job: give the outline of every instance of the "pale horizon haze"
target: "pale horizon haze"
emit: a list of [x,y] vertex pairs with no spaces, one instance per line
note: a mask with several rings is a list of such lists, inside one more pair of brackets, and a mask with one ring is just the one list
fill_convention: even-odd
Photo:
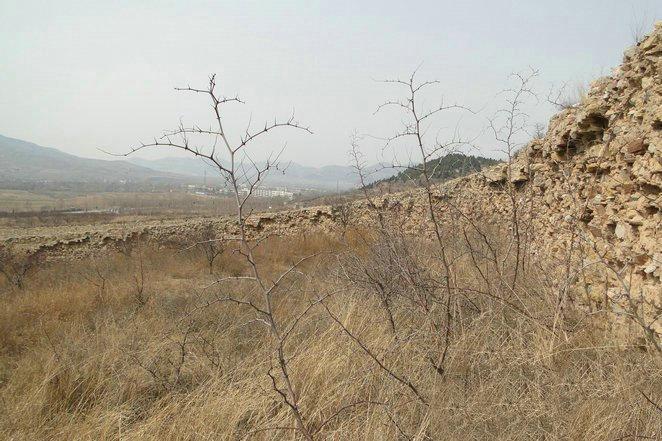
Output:
[[[112,159],[98,149],[122,153],[140,141],[147,141],[180,122],[209,124],[209,103],[201,97],[174,91],[177,86],[205,87],[209,74],[216,72],[221,93],[232,96],[238,94],[247,104],[228,107],[228,134],[238,137],[250,116],[256,127],[275,116],[286,119],[294,110],[297,119],[315,133],[283,132],[256,146],[257,159],[288,142],[283,158],[307,165],[347,164],[348,139],[353,130],[378,137],[392,135],[401,119],[396,113],[372,115],[379,103],[397,97],[397,90],[374,80],[406,77],[419,66],[419,78],[441,81],[425,101],[432,106],[443,97],[445,103],[461,103],[479,112],[469,117],[449,116],[440,126],[461,128],[465,136],[476,137],[477,154],[499,157],[487,134],[478,135],[501,98],[498,92],[508,86],[508,74],[532,67],[541,71],[534,84],[541,98],[527,107],[531,123],[545,123],[555,110],[543,100],[551,86],[587,82],[607,73],[621,61],[623,51],[634,44],[631,28],[643,25],[647,34],[662,16],[662,1],[528,1],[261,1],[12,1],[0,0],[0,134],[63,150],[79,156]],[[380,143],[367,137],[363,146],[368,162],[380,160]],[[141,156],[149,158],[175,156],[177,152],[150,150]]]

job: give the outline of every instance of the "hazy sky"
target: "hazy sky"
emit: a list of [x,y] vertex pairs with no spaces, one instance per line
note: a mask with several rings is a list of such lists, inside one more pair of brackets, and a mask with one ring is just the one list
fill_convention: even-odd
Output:
[[[483,111],[459,122],[467,136],[479,131],[501,98],[496,93],[508,85],[508,74],[532,66],[541,71],[535,85],[545,97],[551,84],[583,82],[608,72],[621,61],[622,51],[633,43],[631,27],[644,20],[649,28],[654,20],[662,18],[662,4],[659,0],[451,1],[344,1],[93,1],[14,1],[0,0],[0,134],[59,148],[70,153],[90,157],[106,157],[98,148],[120,152],[183,121],[208,123],[209,105],[201,96],[189,96],[173,90],[176,85],[204,86],[210,73],[216,72],[225,94],[239,94],[248,104],[229,108],[229,134],[242,130],[249,115],[256,124],[276,116],[287,117],[294,109],[299,120],[312,128],[314,135],[289,133],[285,157],[307,165],[347,164],[348,137],[353,130],[378,136],[389,136],[401,120],[397,114],[372,115],[378,103],[396,96],[397,91],[373,80],[406,76],[421,63],[420,79],[440,79],[441,85],[425,100],[434,105],[442,95],[447,103],[456,101]],[[532,122],[545,122],[553,110],[541,103],[530,108]],[[275,137],[270,144],[257,145],[257,156],[280,145],[284,138]],[[487,136],[480,137],[481,153],[494,155],[494,145]],[[364,147],[369,158],[376,158],[379,144],[368,139]],[[150,152],[147,157],[173,156],[172,152]]]

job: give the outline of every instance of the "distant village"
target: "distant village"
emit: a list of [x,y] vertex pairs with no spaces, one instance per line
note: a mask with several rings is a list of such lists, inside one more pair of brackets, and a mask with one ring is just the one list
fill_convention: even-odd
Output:
[[[293,200],[297,196],[321,193],[319,189],[307,188],[300,188],[292,189],[285,187],[272,187],[260,186],[252,190],[252,197],[265,198],[281,198],[289,200]],[[206,185],[188,184],[186,187],[186,192],[203,196],[228,196],[234,193],[229,187],[217,187]],[[249,187],[242,187],[240,191],[243,196],[249,193]]]

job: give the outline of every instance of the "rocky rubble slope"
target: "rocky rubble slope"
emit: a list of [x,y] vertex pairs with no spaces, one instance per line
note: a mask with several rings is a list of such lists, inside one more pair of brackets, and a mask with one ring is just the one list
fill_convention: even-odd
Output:
[[610,295],[627,288],[662,304],[662,196],[659,192],[662,188],[662,22],[658,22],[652,34],[636,46],[625,52],[623,63],[609,76],[593,82],[589,92],[580,105],[564,110],[551,119],[547,135],[542,139],[532,141],[516,158],[513,164],[498,166],[483,176],[473,176],[456,184],[455,191],[462,193],[463,189],[469,189],[473,199],[481,198],[481,188],[512,184],[520,197],[531,200],[538,247],[557,256],[562,255],[572,246],[584,249],[583,263],[598,262],[608,271],[597,270],[586,281],[588,290],[598,297],[605,291],[605,284]]

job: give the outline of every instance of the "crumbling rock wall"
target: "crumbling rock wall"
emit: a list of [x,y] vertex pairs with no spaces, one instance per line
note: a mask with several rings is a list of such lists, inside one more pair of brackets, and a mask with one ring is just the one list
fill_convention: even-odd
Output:
[[[508,188],[514,188],[519,199],[531,202],[535,232],[533,237],[540,252],[546,252],[551,256],[565,255],[570,247],[583,251],[582,258],[588,269],[587,289],[594,296],[615,295],[625,287],[662,305],[662,212],[662,90],[662,23],[657,23],[653,33],[636,46],[626,51],[622,65],[615,69],[612,75],[595,81],[587,95],[579,105],[562,111],[551,119],[545,138],[532,141],[517,156],[512,164],[499,165],[480,175],[474,175],[449,184],[456,198],[470,198],[477,208],[509,205],[505,197]],[[502,192],[489,191],[500,187]]]
[[[197,217],[168,220],[154,220],[138,222],[57,227],[41,227],[0,231],[0,242],[26,253],[43,253],[51,260],[57,259],[82,258],[105,251],[116,250],[136,242],[150,242],[157,245],[190,245],[191,241],[199,240],[211,225],[220,237],[237,237],[239,232],[236,220],[230,217],[225,218]],[[339,223],[336,209],[328,205],[310,208],[272,213],[259,213],[249,216],[246,224],[249,238],[255,238],[267,235],[285,236],[309,231],[313,232],[337,230]]]

